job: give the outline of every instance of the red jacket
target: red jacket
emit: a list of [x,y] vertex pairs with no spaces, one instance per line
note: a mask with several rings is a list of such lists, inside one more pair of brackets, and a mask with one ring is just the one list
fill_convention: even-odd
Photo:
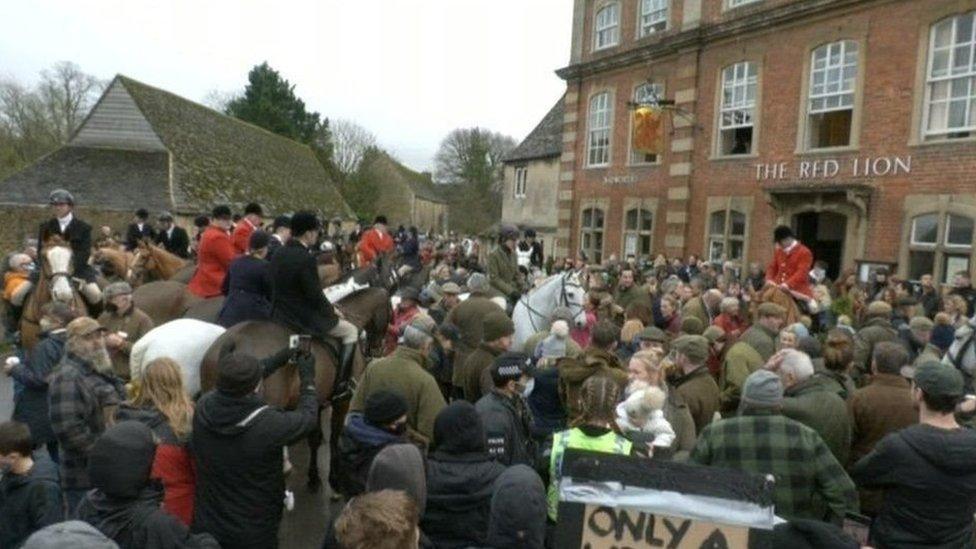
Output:
[[233,231],[232,239],[234,248],[237,254],[243,254],[247,252],[249,248],[249,240],[256,227],[249,222],[246,218],[242,218]]
[[734,317],[721,312],[713,321],[713,325],[722,329],[725,334],[729,346],[737,341],[739,337],[749,326],[749,322],[744,318],[740,316]]
[[394,242],[391,236],[387,232],[372,228],[367,231],[361,236],[357,246],[360,267],[365,267],[372,263],[379,254],[392,251],[394,248]]
[[797,240],[788,252],[777,245],[775,249],[773,259],[769,264],[766,271],[766,280],[778,285],[785,283],[793,291],[812,298],[812,289],[809,283],[809,275],[813,262],[812,252]]
[[230,264],[236,255],[231,238],[224,230],[212,225],[207,227],[200,240],[197,257],[197,268],[188,285],[188,290],[198,297],[207,298],[222,295],[222,284]]
[[151,477],[160,479],[164,487],[164,497],[162,507],[168,513],[175,516],[188,526],[191,524],[193,515],[196,477],[193,459],[185,446],[173,444],[160,443],[157,448],[151,472]]

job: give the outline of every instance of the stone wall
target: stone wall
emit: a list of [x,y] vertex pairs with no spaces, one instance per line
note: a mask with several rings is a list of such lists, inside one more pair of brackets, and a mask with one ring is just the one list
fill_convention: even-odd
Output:
[[[40,224],[53,216],[47,207],[37,206],[22,206],[2,205],[0,209],[0,217],[3,221],[0,225],[0,253],[5,254],[22,248],[25,238],[37,238]],[[112,210],[100,210],[84,207],[78,207],[75,212],[77,217],[93,226],[93,240],[97,239],[99,227],[106,225],[112,227],[115,232],[122,234],[133,217],[132,212]]]

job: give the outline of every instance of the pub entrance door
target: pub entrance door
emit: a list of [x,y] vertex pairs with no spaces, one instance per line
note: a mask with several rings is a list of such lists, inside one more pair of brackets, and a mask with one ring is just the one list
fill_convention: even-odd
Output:
[[792,225],[798,239],[812,251],[814,259],[826,262],[827,277],[831,280],[835,280],[839,275],[844,256],[845,237],[847,233],[847,216],[840,213],[825,211],[808,211],[799,213],[793,216]]

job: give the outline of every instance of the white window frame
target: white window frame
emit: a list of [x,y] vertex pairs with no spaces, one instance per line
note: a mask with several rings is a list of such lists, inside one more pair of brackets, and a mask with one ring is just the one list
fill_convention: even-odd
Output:
[[[653,82],[645,82],[634,88],[633,97],[634,104],[639,104],[646,103],[651,96],[646,95],[646,91],[650,88],[650,92],[659,100],[664,98],[665,91],[663,83]],[[633,117],[630,117],[630,133],[629,137],[630,143],[628,161],[629,165],[637,166],[640,165],[655,165],[661,162],[661,155],[654,155],[656,160],[650,161],[644,160],[645,154],[637,152],[633,150]]]
[[587,167],[606,167],[610,165],[612,149],[613,110],[612,95],[608,89],[592,95],[589,102],[587,137],[587,152],[586,163]]
[[[617,2],[612,2],[598,8],[594,17],[593,46],[593,50],[597,51],[613,47],[619,45],[620,39],[620,4]],[[607,19],[601,21],[601,17],[606,14]]]
[[[643,38],[652,34],[665,31],[668,27],[668,21],[670,13],[670,0],[638,0],[638,17],[637,21],[638,35],[638,39]],[[662,23],[664,24],[662,28],[656,28]]]
[[762,0],[726,0],[726,9],[732,9],[745,6],[751,4],[760,2]]
[[[593,264],[598,264],[602,263],[605,248],[606,226],[606,211],[598,205],[586,205],[580,212],[580,249],[584,251],[588,256],[588,260]],[[587,211],[590,211],[591,224],[587,225],[584,222]],[[585,246],[585,234],[590,236],[590,247]],[[594,244],[598,233],[600,236],[600,245],[598,249]],[[599,215],[600,224],[595,223]]]
[[[932,270],[931,275],[941,283],[950,282],[954,271],[949,270],[948,259],[952,257],[968,256],[967,269],[972,270],[973,260],[973,253],[976,247],[976,218],[969,214],[951,210],[945,211],[929,210],[916,213],[912,216],[909,228],[908,249],[906,268],[906,276],[911,276],[913,267],[911,257],[913,252],[932,254]],[[948,244],[951,217],[966,218],[974,222],[974,226],[970,244]],[[934,242],[915,242],[915,225],[918,219],[926,216],[936,216],[936,237]]]
[[[938,232],[940,221],[938,212],[931,212],[927,213],[921,213],[912,217],[909,240],[911,246],[922,247],[930,247],[934,248],[938,246],[939,241],[938,236]],[[915,241],[916,229],[916,224],[920,218],[930,216],[935,217],[936,223],[936,235],[934,240],[930,242]]]
[[[744,262],[746,255],[746,241],[748,230],[748,212],[731,207],[711,210],[706,217],[708,236],[707,248],[705,252],[709,262],[714,263],[721,262],[722,258],[712,258],[713,243],[720,243],[722,247],[722,253],[725,257],[725,261]],[[741,235],[732,233],[732,220],[733,214],[740,214],[743,218],[744,231]],[[712,232],[712,217],[718,214],[724,214],[722,233]],[[738,259],[730,257],[731,241],[741,242],[742,256]]]
[[[633,204],[632,207],[625,208],[623,214],[623,226],[621,246],[622,258],[627,256],[626,246],[628,235],[636,235],[636,243],[635,258],[643,257],[643,252],[639,250],[641,238],[647,238],[649,243],[647,257],[653,256],[654,250],[654,212],[643,204]],[[650,216],[650,227],[647,229],[641,229],[642,213],[645,212]],[[636,228],[628,228],[628,216],[630,212],[636,212]]]
[[520,166],[515,168],[515,179],[513,191],[514,198],[518,199],[522,199],[526,197],[527,176],[528,168],[525,166]]
[[[756,123],[756,108],[758,93],[758,64],[752,61],[741,61],[724,67],[721,73],[720,102],[718,126],[718,156],[742,156],[751,154],[755,151],[757,134]],[[749,152],[742,154],[725,154],[722,149],[722,133],[727,130],[734,130],[747,127],[752,128],[752,138]],[[735,121],[737,115],[747,117],[748,121]],[[749,99],[749,90],[752,86],[752,97]],[[731,81],[726,77],[731,70]],[[727,115],[733,119],[726,122]]]
[[[921,133],[924,139],[953,139],[952,133],[969,133],[968,137],[976,136],[976,77],[976,14],[975,10],[966,13],[944,18],[931,25],[929,39],[929,49],[927,58],[923,124]],[[963,103],[966,125],[955,127],[949,126],[952,103]],[[967,41],[959,42],[957,35],[957,21],[963,18],[970,18],[972,31]],[[936,48],[937,29],[943,25],[950,25],[950,36],[948,45]],[[954,73],[956,57],[960,50],[968,51],[969,60],[968,68]],[[938,104],[944,105],[943,124],[941,128],[932,129],[933,108]],[[933,74],[936,55],[946,53],[946,73],[937,76]],[[965,95],[953,96],[953,89],[958,80],[966,90]],[[934,99],[935,88],[945,83],[945,98]]]
[[[859,43],[852,40],[841,40],[820,45],[811,52],[807,107],[806,134],[806,149],[811,150],[851,146],[854,141],[854,114],[859,68]],[[838,111],[851,111],[848,144],[831,147],[817,147],[812,142],[814,125],[812,121],[814,116]],[[839,49],[839,63],[831,63],[834,48]],[[822,65],[818,66],[817,55],[822,52],[826,53]],[[816,82],[818,75],[823,75],[819,90]],[[833,74],[839,77],[833,81],[829,80]],[[836,104],[830,105],[831,100],[836,100]],[[846,76],[848,69],[853,73]],[[827,89],[831,86],[836,86],[836,89]],[[814,106],[820,100],[820,105]]]

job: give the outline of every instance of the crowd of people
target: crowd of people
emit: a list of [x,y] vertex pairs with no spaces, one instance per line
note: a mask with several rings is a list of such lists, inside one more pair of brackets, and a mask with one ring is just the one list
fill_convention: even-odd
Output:
[[[869,523],[867,545],[880,548],[973,547],[976,497],[973,366],[947,354],[958,330],[967,331],[976,297],[968,272],[955,273],[951,287],[941,288],[930,275],[906,282],[879,268],[864,282],[848,271],[828,281],[827,270],[787,227],[777,227],[769,265],[636,257],[590,265],[583,258],[547,258],[534,232],[503,226],[491,251],[483,255],[476,240],[423,234],[411,227],[391,231],[382,215],[348,235],[306,211],[275,218],[266,231],[261,206],[250,203],[237,220],[228,206],[216,206],[191,237],[163,211],[156,229],[141,209],[121,240],[102,230],[103,244],[135,247],[145,238],[198,263],[188,289],[201,297],[226,295],[219,323],[229,326],[248,320],[272,320],[294,333],[337,340],[334,404],[348,401],[349,411],[334,449],[330,485],[345,501],[323,539],[308,545],[350,549],[382,548],[553,547],[558,521],[563,456],[574,449],[669,461],[772,475],[774,511],[781,520],[772,535],[776,547],[860,547],[841,527]],[[133,344],[152,327],[152,321],[133,304],[130,285],[118,281],[98,289],[99,317],[87,316],[57,300],[38,309],[42,337],[30,352],[19,351],[2,366],[16,386],[13,420],[0,424],[0,547],[276,547],[281,517],[293,504],[286,491],[287,448],[319,427],[315,359],[299,345],[261,358],[229,350],[220,357],[215,388],[193,400],[186,393],[179,363],[162,357],[147,364],[137,386],[129,383],[128,356]],[[360,332],[321,292],[317,265],[347,261],[361,267],[394,255],[401,281],[384,349],[355,380],[350,365]],[[567,270],[584,276],[585,301],[560,304],[532,336],[516,345],[512,308],[549,276]],[[81,288],[98,280],[90,264],[92,228],[73,215],[74,196],[59,190],[50,195],[54,217],[42,226],[39,243],[56,234],[71,246]],[[16,310],[36,283],[37,243],[8,255],[3,298]],[[298,403],[291,411],[268,406],[262,398],[263,380],[287,365],[298,370]]]

